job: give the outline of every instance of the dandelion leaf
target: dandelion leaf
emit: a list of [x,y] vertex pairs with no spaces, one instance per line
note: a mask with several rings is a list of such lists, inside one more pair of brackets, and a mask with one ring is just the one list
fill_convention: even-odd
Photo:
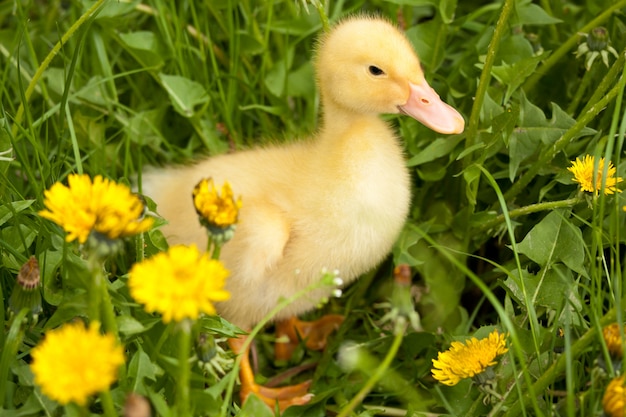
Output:
[[[542,145],[551,145],[577,122],[566,113],[556,104],[552,102],[552,118],[548,120],[542,110],[533,104],[522,94],[520,101],[520,115],[517,128],[513,131],[509,140],[509,156],[510,160],[509,171],[509,177],[512,182],[516,175],[521,163],[539,151]],[[585,127],[577,134],[575,138],[594,134],[596,131],[590,128]]]
[[554,211],[549,214],[531,230],[517,246],[517,250],[538,264],[542,267],[548,267],[558,262],[561,262],[574,271],[584,276],[588,276],[584,266],[585,253],[584,250],[584,242],[581,231],[564,217],[564,211]]

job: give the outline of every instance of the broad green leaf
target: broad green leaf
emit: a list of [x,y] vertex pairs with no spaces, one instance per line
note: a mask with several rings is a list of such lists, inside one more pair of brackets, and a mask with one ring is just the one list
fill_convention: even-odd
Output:
[[63,255],[62,251],[50,250],[44,253],[39,257],[40,269],[42,276],[44,300],[50,305],[57,306],[62,302],[63,296],[63,290],[60,277],[58,270],[63,259]]
[[241,417],[274,417],[274,414],[266,404],[254,394],[251,394],[247,399],[243,407],[237,416]]
[[281,97],[283,93],[286,82],[286,78],[287,70],[286,65],[284,60],[276,62],[272,68],[267,74],[265,78],[265,85],[272,94],[277,97]]
[[407,161],[407,166],[411,167],[418,166],[444,156],[450,154],[463,137],[462,135],[455,135],[455,136],[437,139],[429,144],[426,148],[421,151]]
[[[131,0],[133,1],[113,2],[105,2],[104,6],[100,10],[97,15],[96,19],[100,21],[107,20],[107,24],[113,22],[117,21],[122,22],[120,16],[126,15],[136,10],[136,6],[142,1],[138,0]],[[89,8],[95,2],[91,1],[87,1],[83,0],[84,7]]]
[[407,223],[402,231],[393,248],[394,264],[407,264],[412,267],[421,264],[423,261],[419,259],[412,254],[411,249],[417,242],[421,240],[421,236],[414,230],[410,222]]
[[32,205],[36,200],[21,200],[19,201],[11,202],[11,203],[0,206],[0,226],[2,225],[12,218],[14,214],[18,213],[24,210]]
[[153,32],[147,31],[134,31],[136,32],[122,33],[119,36],[123,44],[131,55],[140,63],[146,67],[161,67],[163,64],[164,56],[163,49],[160,45],[156,36]]
[[142,348],[138,345],[138,350],[133,355],[128,364],[127,374],[134,380],[133,387],[133,391],[136,391],[145,378],[155,382],[158,375],[162,374],[162,370],[155,364],[151,361],[149,355],[144,352]]
[[[512,182],[515,177],[520,164],[536,152],[540,150],[541,145],[551,145],[559,138],[570,128],[574,125],[576,121],[568,115],[556,104],[552,102],[552,118],[548,120],[542,110],[533,104],[522,94],[520,106],[520,119],[518,125],[511,135],[509,145],[509,156],[510,160],[509,169],[509,177]],[[596,131],[585,126],[576,136],[576,138],[594,134]]]
[[145,326],[138,320],[131,316],[125,315],[121,315],[116,318],[119,331],[126,336],[142,333],[146,330]]
[[208,104],[209,100],[209,96],[202,84],[179,75],[169,75],[161,73],[159,77],[162,83],[163,87],[167,92],[174,108],[178,113],[187,118],[192,117],[195,113],[195,106]]
[[313,66],[309,61],[290,73],[287,80],[287,93],[289,96],[312,97],[315,93],[315,87]]
[[133,142],[141,146],[150,146],[157,147],[162,143],[163,138],[159,133],[159,126],[163,119],[166,106],[162,106],[158,108],[135,113],[130,117],[124,127],[129,139]]
[[514,25],[544,25],[560,23],[562,21],[549,15],[538,5],[531,3],[531,0],[522,0],[517,2],[514,12],[512,16],[512,21]]
[[588,276],[584,266],[585,256],[584,241],[580,229],[565,218],[563,211],[554,211],[550,213],[535,226],[530,231],[521,242],[517,244],[517,250],[541,266],[546,267],[558,262],[562,262],[572,270],[584,276]]
[[446,40],[448,32],[448,25],[444,24],[440,16],[436,14],[435,18],[427,22],[418,24],[410,28],[406,31],[406,35],[414,46],[420,58],[421,63],[428,69],[428,72],[436,72],[445,57]]

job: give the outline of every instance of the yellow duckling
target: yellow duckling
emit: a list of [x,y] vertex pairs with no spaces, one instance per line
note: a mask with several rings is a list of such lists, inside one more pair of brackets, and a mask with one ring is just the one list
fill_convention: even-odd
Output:
[[[389,252],[400,232],[408,214],[410,199],[410,182],[401,144],[391,127],[378,116],[384,113],[404,113],[440,133],[450,134],[463,132],[465,120],[455,109],[444,103],[426,81],[418,59],[409,41],[397,28],[380,18],[358,16],[343,20],[320,38],[315,62],[323,112],[319,130],[313,137],[281,146],[264,147],[211,157],[190,166],[147,171],[143,177],[143,192],[157,202],[157,211],[170,222],[162,230],[170,243],[193,243],[206,248],[207,234],[199,223],[191,198],[192,188],[203,178],[212,177],[217,185],[229,181],[236,195],[241,195],[243,204],[234,238],[223,246],[221,259],[232,274],[226,284],[232,298],[217,305],[219,313],[226,319],[244,329],[250,329],[273,308],[281,297],[287,298],[320,278],[322,269],[337,270],[346,285],[377,265]],[[284,388],[270,389],[256,385],[247,360],[247,352],[243,352],[242,373],[242,397],[254,391],[272,406],[277,400],[282,409],[294,404],[306,403],[312,397],[307,392],[308,384]],[[299,315],[314,308],[319,297],[305,297],[280,312],[279,320]],[[235,350],[240,347],[242,339],[230,341]],[[321,325],[327,329],[334,326],[322,320]],[[297,331],[309,332],[304,325]]]

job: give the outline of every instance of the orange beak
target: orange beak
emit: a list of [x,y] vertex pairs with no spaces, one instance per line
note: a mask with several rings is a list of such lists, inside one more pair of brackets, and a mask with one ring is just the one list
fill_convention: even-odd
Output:
[[426,81],[419,84],[409,83],[410,93],[407,103],[399,107],[400,111],[417,120],[434,131],[445,134],[455,134],[463,132],[465,123],[463,118],[457,110],[442,101],[437,93],[430,87]]

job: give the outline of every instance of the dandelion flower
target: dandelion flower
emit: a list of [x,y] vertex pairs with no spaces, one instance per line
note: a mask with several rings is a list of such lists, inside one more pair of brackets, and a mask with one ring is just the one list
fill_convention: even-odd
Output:
[[617,358],[621,358],[623,354],[622,338],[623,330],[619,324],[614,323],[604,327],[602,333],[609,352],[613,357]]
[[197,319],[200,313],[217,314],[213,302],[225,301],[230,298],[229,292],[224,289],[224,284],[229,273],[219,261],[211,259],[208,255],[199,251],[196,246],[175,245],[169,248],[167,252],[160,253],[140,263],[135,264],[131,269],[128,283],[131,294],[136,301],[143,304],[147,312],[157,312],[161,314],[164,322],[168,323],[173,320],[178,322],[186,318]]
[[43,393],[50,398],[62,404],[67,404],[71,402],[81,405],[86,403],[89,396],[107,390],[112,383],[116,380],[119,367],[124,363],[124,357],[123,348],[117,344],[115,337],[111,334],[100,334],[98,322],[92,323],[87,329],[81,321],[65,325],[57,329],[47,332],[42,342],[37,345],[31,352],[33,360],[31,367],[35,377],[35,383],[40,386]]
[[473,377],[484,372],[487,368],[496,364],[496,357],[508,351],[506,344],[506,335],[495,330],[486,338],[479,340],[473,337],[464,343],[458,342],[452,342],[451,346],[446,352],[439,352],[437,359],[433,359],[433,366],[432,373],[433,377],[444,384],[451,386],[455,385],[462,379]]
[[[578,158],[572,162],[572,166],[567,169],[574,174],[574,181],[579,183],[581,190],[594,193],[596,196],[602,187],[602,178],[605,162],[604,158],[600,158],[598,165],[597,172],[594,172],[595,158],[590,155],[586,155],[583,159]],[[609,160],[607,176],[605,183],[604,193],[607,195],[617,192],[621,192],[621,190],[617,189],[616,185],[622,181],[621,177],[615,177],[616,169]],[[595,175],[595,184],[594,182]]]
[[613,379],[608,385],[602,400],[603,409],[607,417],[624,417],[626,408],[626,390],[624,386],[624,375]]
[[149,230],[153,223],[153,218],[143,218],[144,205],[140,198],[124,185],[113,182],[98,175],[93,180],[87,175],[81,175],[73,174],[68,177],[68,187],[60,183],[56,183],[44,193],[46,210],[38,212],[41,216],[58,224],[67,232],[66,241],[70,242],[76,240],[82,244],[86,242],[91,233],[95,232],[110,239],[116,239],[133,235]]
[[239,210],[241,207],[241,198],[235,200],[232,190],[229,183],[225,182],[222,187],[222,192],[220,196],[211,177],[200,181],[195,187],[193,191],[193,198],[194,206],[202,222],[217,228],[226,228],[237,223]]

